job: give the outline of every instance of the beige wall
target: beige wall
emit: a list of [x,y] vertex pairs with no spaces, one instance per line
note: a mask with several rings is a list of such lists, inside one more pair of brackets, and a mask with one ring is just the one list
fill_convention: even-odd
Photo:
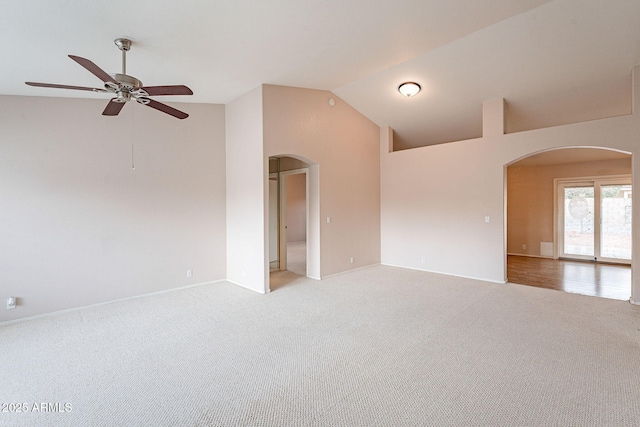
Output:
[[[242,286],[261,292],[269,292],[268,250],[269,244],[268,178],[270,157],[285,156],[303,161],[309,165],[307,271],[309,277],[317,278],[380,262],[379,173],[378,127],[339,99],[333,107],[327,101],[334,96],[330,92],[281,86],[263,85],[233,101],[226,107],[227,205],[227,271],[228,279]],[[330,224],[326,220],[327,216],[332,218]]]
[[[554,178],[588,177],[627,174],[631,174],[631,158],[623,159],[535,166],[518,166],[517,163],[507,168],[507,253],[540,256],[540,242],[553,242],[554,200]],[[567,159],[571,158],[571,150],[567,150]],[[526,249],[521,248],[525,245]]]
[[[503,135],[502,102],[484,106],[488,117],[483,138],[389,153],[391,132],[374,124],[330,92],[268,85],[259,87],[226,105],[183,104],[192,117],[182,122],[140,105],[128,105],[117,119],[100,116],[105,101],[99,100],[0,96],[0,302],[13,295],[19,298],[18,310],[0,310],[0,321],[8,320],[225,278],[259,292],[268,292],[268,156],[291,156],[309,163],[309,276],[319,278],[377,262],[501,282],[505,280],[506,227],[506,166],[535,152],[564,147],[606,147],[637,154],[640,126],[637,114],[519,133]],[[640,254],[640,204],[633,204],[634,254]],[[633,185],[640,186],[640,155],[632,157]],[[633,274],[633,299],[640,299],[640,275]],[[640,257],[633,257],[633,271],[640,269]],[[634,107],[640,106],[640,91],[634,92]],[[133,140],[136,170],[130,169]],[[193,278],[186,278],[186,269],[193,269]],[[635,87],[640,85],[638,74],[634,73]],[[336,100],[335,107],[328,104],[329,97]]]
[[[321,269],[319,273],[321,277],[380,262],[380,182],[379,127],[330,92],[279,86],[265,85],[263,89],[264,119],[264,144],[266,156],[290,156],[310,163],[310,194],[311,202],[310,211],[318,210],[316,218],[312,217],[310,226],[313,235],[314,226],[319,229]],[[313,192],[316,185],[320,197],[314,210]],[[335,101],[335,106],[330,106],[328,101],[332,97]],[[318,176],[318,183],[314,184],[314,175]],[[313,251],[313,241],[307,243]],[[327,224],[326,217],[331,217],[331,222]],[[353,256],[354,264],[349,262]]]
[[[487,135],[477,139],[388,153],[388,130],[381,135],[381,213],[382,263],[500,282],[506,281],[506,207],[505,166],[533,153],[561,147],[603,147],[616,149],[630,153],[637,153],[640,136],[640,121],[636,114],[505,135]],[[633,254],[640,254],[640,203],[633,204]],[[640,156],[633,156],[633,186],[640,186]],[[640,301],[640,275],[633,274],[632,299]],[[640,91],[636,90],[633,95],[635,112],[640,111]],[[640,256],[633,256],[632,269],[640,272]],[[637,66],[634,72],[634,87],[640,87],[640,79]],[[501,123],[493,129],[505,129]]]
[[[138,104],[128,103],[118,117],[101,116],[107,100],[0,96],[0,302],[11,296],[19,297],[16,310],[0,309],[0,322],[189,285],[226,278],[225,218],[224,105],[182,104],[176,106],[191,114],[187,120],[179,120]],[[131,169],[133,141],[136,170]],[[186,269],[192,269],[193,277],[186,278]]]

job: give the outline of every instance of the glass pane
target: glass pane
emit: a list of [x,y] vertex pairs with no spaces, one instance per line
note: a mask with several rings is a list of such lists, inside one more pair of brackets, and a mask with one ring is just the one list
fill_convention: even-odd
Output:
[[564,253],[567,254],[589,256],[594,256],[594,187],[565,187],[564,192]]
[[632,189],[631,185],[610,185],[601,187],[601,257],[621,259],[631,259],[631,220],[632,198]]

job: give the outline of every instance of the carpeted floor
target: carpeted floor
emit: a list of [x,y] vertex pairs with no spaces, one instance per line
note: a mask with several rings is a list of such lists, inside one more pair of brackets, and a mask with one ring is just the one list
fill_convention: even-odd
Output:
[[[628,303],[524,286],[496,284],[377,265],[319,281],[298,277],[267,295],[260,295],[225,282],[99,306],[0,327],[0,400],[3,405],[0,418],[1,426],[337,426],[447,426],[640,426],[640,307]],[[18,414],[14,403],[27,410]]]

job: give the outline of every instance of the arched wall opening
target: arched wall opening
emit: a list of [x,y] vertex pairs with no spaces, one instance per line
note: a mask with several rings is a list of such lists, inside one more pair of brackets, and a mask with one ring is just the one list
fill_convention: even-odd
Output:
[[[631,203],[632,157],[630,153],[605,147],[562,147],[531,153],[505,165],[505,276],[510,282],[555,288],[568,291],[625,300],[631,296]],[[572,200],[585,203],[585,219],[576,219],[565,213],[570,191],[589,192],[589,182],[608,182],[612,185],[600,187],[596,184],[596,198],[592,194]],[[600,253],[622,253],[611,258],[603,258],[610,262],[627,265],[585,265],[584,260],[600,261]],[[621,246],[628,245],[626,256],[616,248],[602,252],[605,247],[600,245],[601,237],[604,242],[620,242]],[[595,256],[579,255],[592,244]],[[563,264],[564,260],[582,260],[577,264]],[[571,271],[582,275],[581,279],[569,277]],[[571,281],[581,281],[585,283],[584,289]],[[563,187],[569,190],[565,195]],[[607,269],[604,275],[600,269]],[[589,210],[592,217],[586,215]],[[571,255],[577,250],[578,255]]]
[[[303,276],[320,280],[320,262],[319,165],[310,159],[294,154],[280,154],[268,158],[269,205],[266,211],[265,223],[269,231],[266,237],[267,241],[265,255],[270,272],[287,270]],[[291,187],[287,192],[287,186],[292,187],[294,183],[302,179],[304,188],[297,191],[295,197],[301,197],[300,190],[304,198],[304,206],[291,207],[291,203],[287,203],[287,193],[291,197]],[[299,244],[304,237],[304,266],[299,265],[300,259],[296,263],[296,267],[292,266],[291,259],[291,242]],[[272,289],[271,278],[268,274],[269,280],[268,290]],[[300,223],[304,223],[304,230],[300,230]],[[292,238],[297,242],[292,242],[291,237],[294,233],[297,237]],[[299,182],[294,185],[299,188]],[[305,215],[302,220],[299,215]],[[274,196],[274,189],[278,194]]]

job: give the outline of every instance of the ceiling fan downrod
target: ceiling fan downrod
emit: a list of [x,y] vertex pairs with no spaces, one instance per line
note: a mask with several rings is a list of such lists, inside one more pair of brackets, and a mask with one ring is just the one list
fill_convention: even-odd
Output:
[[126,76],[126,52],[130,50],[132,42],[128,39],[122,38],[118,38],[113,41],[122,52],[122,74]]

